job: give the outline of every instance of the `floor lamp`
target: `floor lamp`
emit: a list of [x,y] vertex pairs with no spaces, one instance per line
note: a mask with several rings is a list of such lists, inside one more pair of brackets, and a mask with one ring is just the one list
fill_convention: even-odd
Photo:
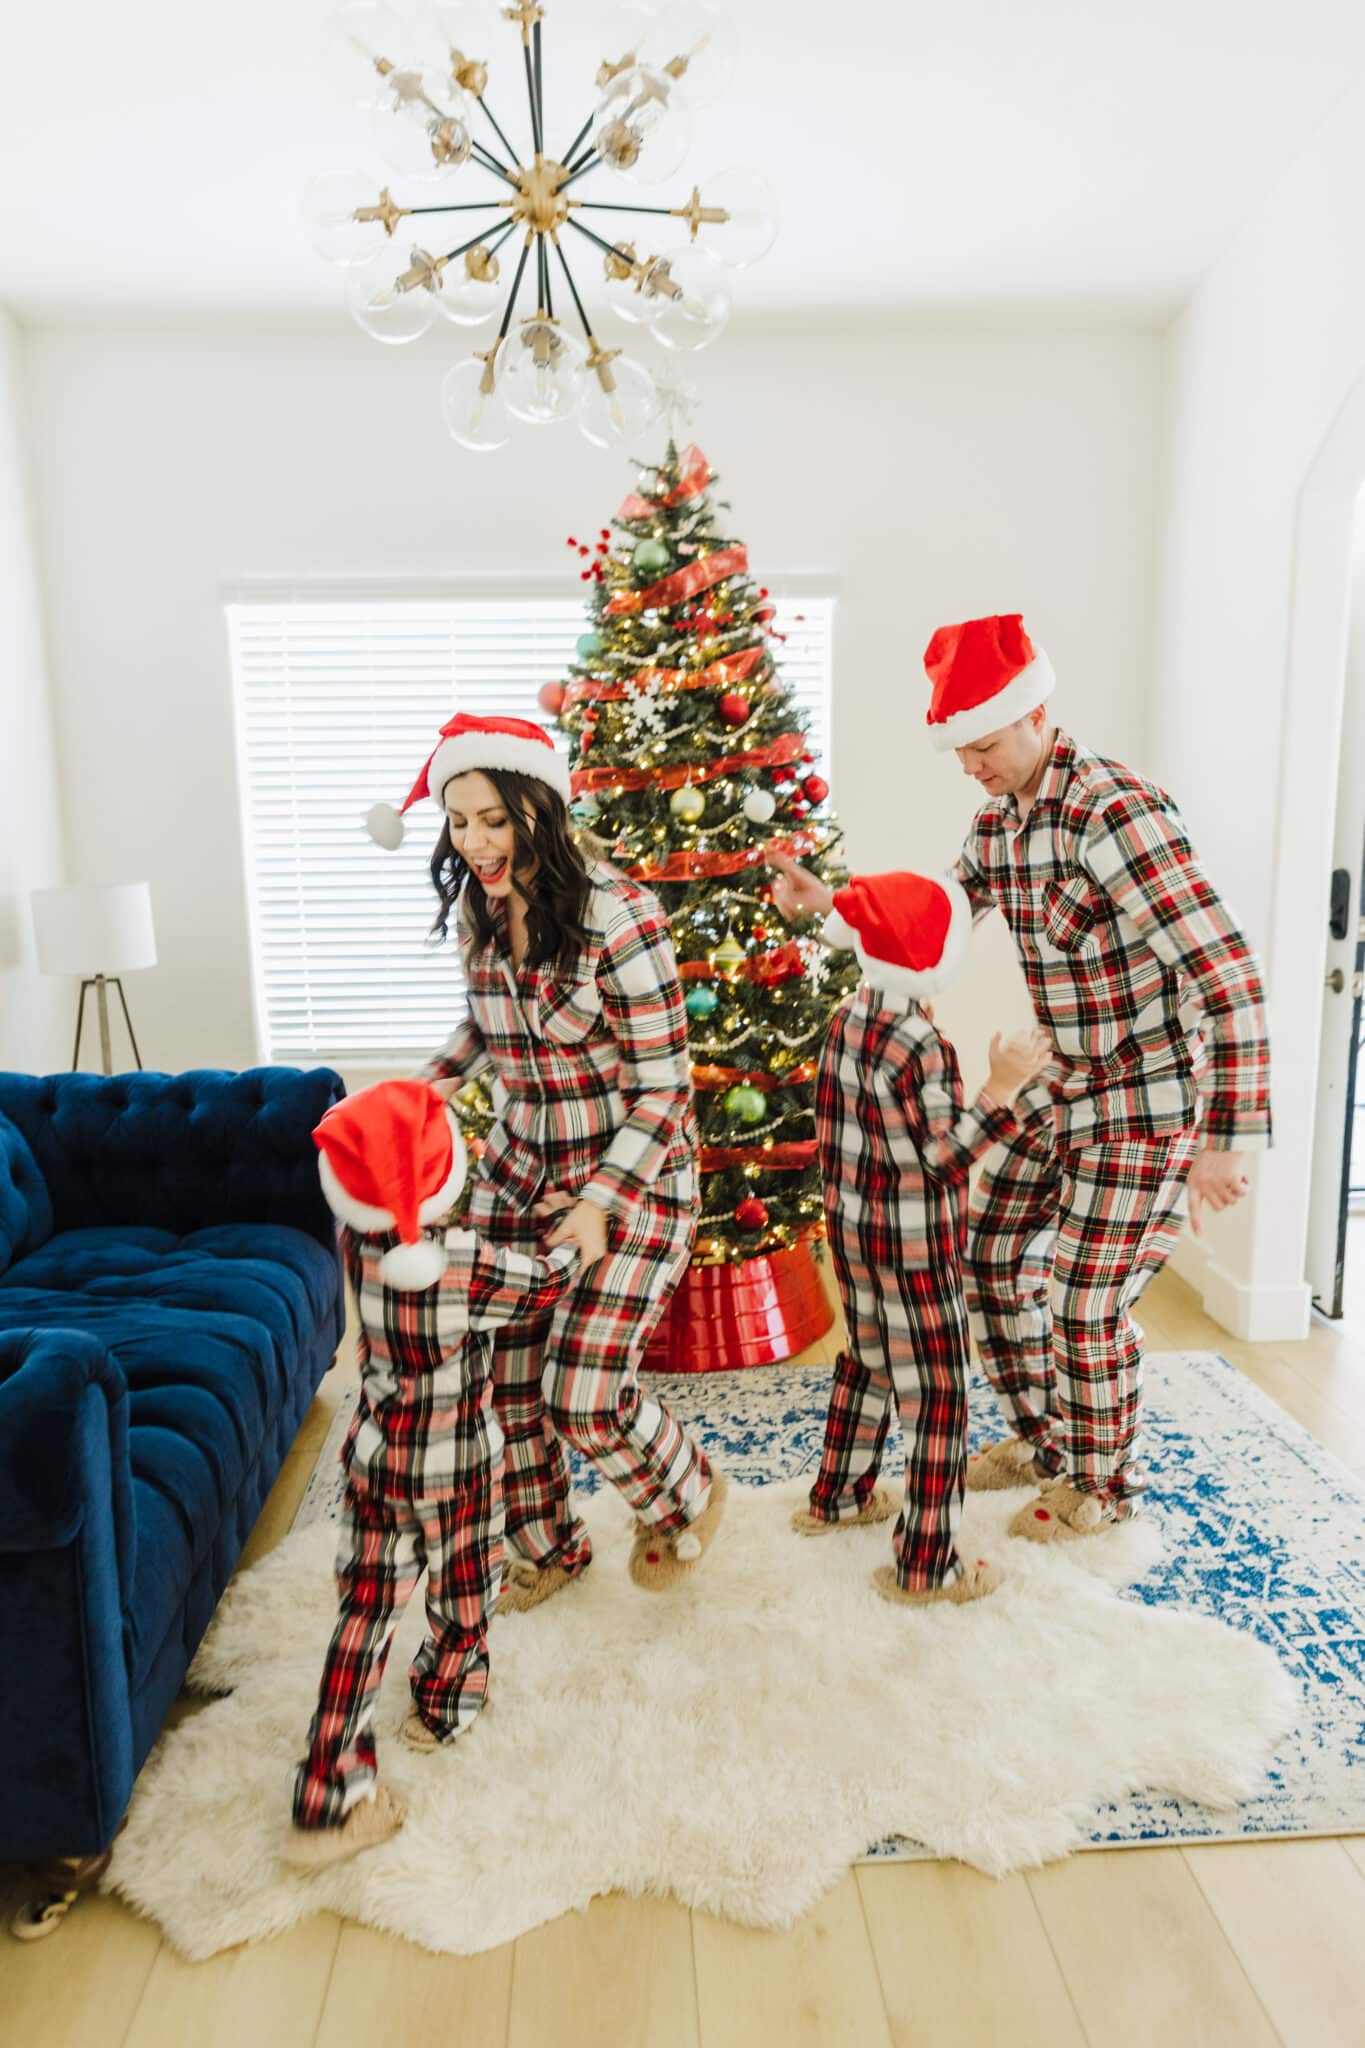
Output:
[[107,994],[110,985],[117,990],[137,1068],[142,1066],[120,975],[157,964],[149,885],[145,882],[109,885],[82,885],[31,892],[39,965],[44,973],[80,976],[81,982],[72,1070],[78,1067],[87,990],[95,989],[103,1073],[113,1073]]

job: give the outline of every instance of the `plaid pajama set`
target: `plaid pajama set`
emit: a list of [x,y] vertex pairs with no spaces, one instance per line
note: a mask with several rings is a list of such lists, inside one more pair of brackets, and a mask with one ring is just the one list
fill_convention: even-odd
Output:
[[638,1520],[666,1534],[696,1519],[710,1500],[710,1469],[700,1449],[660,1403],[640,1392],[636,1373],[647,1341],[690,1257],[698,1212],[695,1134],[685,1010],[666,917],[653,895],[604,864],[593,863],[587,947],[567,980],[550,967],[514,967],[506,945],[505,912],[495,898],[489,907],[501,928],[493,943],[465,955],[469,1016],[425,1071],[430,1078],[493,1075],[500,1117],[480,1159],[470,1213],[475,1230],[489,1242],[523,1249],[538,1243],[530,1211],[546,1192],[561,1190],[602,1207],[608,1219],[608,1251],[556,1308],[501,1332],[494,1348],[494,1405],[506,1442],[506,1531],[509,1544],[539,1567],[557,1563],[575,1575],[591,1560],[590,1539],[572,1509],[563,1438],[622,1493]]
[[1138,1456],[1142,1340],[1130,1308],[1175,1244],[1184,1214],[1184,1184],[1198,1146],[1203,1091],[1202,1139],[1220,1150],[1262,1150],[1270,1143],[1269,1054],[1261,975],[1248,944],[1201,870],[1175,806],[1161,790],[1058,733],[1036,800],[1022,823],[1013,797],[997,798],[979,811],[956,870],[978,916],[998,904],[1014,936],[1038,1019],[1052,1036],[1056,1063],[1017,1102],[1018,1131],[984,1173],[971,1205],[966,1292],[974,1335],[1003,1413],[1040,1462],[1121,1519],[1132,1512],[1145,1483]]
[[906,1499],[892,1536],[897,1578],[904,1588],[924,1591],[962,1576],[956,1540],[963,1498],[969,1353],[961,1268],[967,1177],[974,1160],[1015,1127],[1014,1117],[983,1094],[964,1112],[957,1056],[915,1002],[863,987],[836,1009],[820,1061],[816,1097],[817,1132],[829,1235],[845,1316],[848,1346],[836,1363],[820,1471],[811,1495],[811,1513],[832,1522],[859,1512],[874,1491],[894,1402],[906,1441]]
[[295,1775],[293,1817],[300,1827],[334,1826],[373,1787],[376,1769],[372,1716],[395,1628],[425,1566],[428,1632],[410,1667],[413,1696],[422,1720],[444,1739],[468,1729],[484,1703],[488,1682],[487,1630],[502,1579],[504,1440],[491,1403],[494,1335],[512,1320],[546,1312],[573,1283],[580,1254],[567,1245],[540,1259],[480,1245],[467,1229],[446,1232],[447,1270],[435,1287],[408,1293],[385,1287],[378,1275],[379,1259],[395,1238],[363,1238],[348,1228],[342,1231],[343,1252],[359,1309],[362,1387],[341,1458],[349,1476],[336,1566],[340,1610],[326,1658],[305,1758]]

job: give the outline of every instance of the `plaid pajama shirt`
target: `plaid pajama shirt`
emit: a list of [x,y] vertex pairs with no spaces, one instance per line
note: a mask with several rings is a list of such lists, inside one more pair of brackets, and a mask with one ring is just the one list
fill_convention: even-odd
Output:
[[1056,1061],[1016,1105],[1021,1129],[985,1172],[971,1206],[966,1295],[978,1346],[1006,1418],[1051,1471],[1066,1470],[1077,1489],[1101,1496],[1116,1517],[1129,1513],[1144,1482],[1136,1460],[1142,1340],[1130,1312],[1137,1295],[1166,1258],[1180,1230],[1186,1176],[1201,1139],[1218,1149],[1260,1150],[1270,1143],[1269,1054],[1260,971],[1245,939],[1203,874],[1172,800],[1121,766],[1098,759],[1059,731],[1035,801],[1022,823],[1013,797],[996,798],[978,813],[956,871],[979,916],[998,904],[1011,928],[1038,1019],[1051,1035]]
[[425,1071],[432,1078],[493,1074],[500,1117],[480,1159],[470,1216],[490,1244],[529,1249],[537,1239],[530,1212],[545,1193],[562,1190],[607,1212],[609,1250],[553,1312],[501,1333],[494,1348],[494,1402],[507,1446],[507,1541],[538,1565],[557,1563],[576,1574],[590,1560],[589,1538],[572,1510],[563,1439],[580,1451],[619,1489],[640,1521],[668,1532],[696,1518],[709,1498],[710,1470],[699,1448],[660,1404],[640,1393],[636,1375],[644,1347],[691,1255],[698,1204],[686,1015],[666,917],[654,896],[606,865],[594,863],[586,945],[568,979],[549,967],[514,967],[506,946],[505,912],[495,898],[489,907],[501,929],[492,944],[465,954],[469,1016]]
[[836,1364],[820,1471],[811,1495],[811,1512],[831,1522],[856,1513],[870,1497],[878,1474],[894,1400],[906,1442],[905,1500],[892,1537],[899,1584],[920,1591],[958,1578],[963,1568],[955,1546],[963,1495],[967,1412],[968,1341],[960,1261],[965,1225],[965,1186],[972,1162],[1015,1126],[1013,1116],[982,1096],[964,1111],[956,1055],[917,1006],[864,987],[836,1009],[817,1073],[816,1121],[826,1213],[849,1342]]
[[374,1240],[343,1229],[343,1251],[359,1309],[361,1388],[342,1454],[349,1480],[337,1560],[339,1616],[325,1660],[306,1756],[295,1773],[293,1812],[299,1826],[333,1826],[373,1787],[376,1769],[372,1716],[396,1625],[425,1567],[428,1631],[410,1669],[413,1697],[425,1723],[445,1738],[466,1730],[483,1705],[488,1683],[487,1633],[503,1566],[503,1437],[491,1402],[494,1333],[516,1319],[541,1313],[571,1286],[579,1254],[568,1245],[542,1259],[480,1245],[467,1229],[446,1232],[447,1270],[434,1288],[404,1293],[383,1286],[377,1266],[392,1237]]

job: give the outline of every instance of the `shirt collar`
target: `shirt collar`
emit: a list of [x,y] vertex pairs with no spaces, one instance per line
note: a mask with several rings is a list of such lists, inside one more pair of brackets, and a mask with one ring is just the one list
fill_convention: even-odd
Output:
[[[1030,822],[1043,806],[1058,804],[1062,798],[1076,764],[1077,752],[1074,741],[1060,727],[1055,732],[1054,741],[1037,794],[1029,812]],[[1017,798],[1011,793],[1001,800],[1005,815],[1016,828],[1020,822]]]

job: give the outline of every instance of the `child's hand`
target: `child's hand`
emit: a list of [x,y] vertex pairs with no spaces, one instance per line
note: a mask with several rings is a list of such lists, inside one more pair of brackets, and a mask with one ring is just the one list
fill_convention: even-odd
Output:
[[543,1222],[573,1206],[575,1198],[564,1190],[551,1190],[533,1208],[531,1213],[534,1220]]
[[1052,1055],[1051,1039],[1037,1027],[1007,1035],[997,1033],[991,1040],[987,1089],[1001,1107],[1010,1107],[1020,1090],[1042,1072]]
[[793,922],[802,917],[817,915],[827,918],[834,906],[834,893],[815,876],[788,856],[774,852],[770,857],[770,864],[779,876],[773,886],[773,899],[775,906],[786,921]]
[[568,1211],[550,1234],[546,1242],[547,1250],[569,1242],[578,1244],[582,1266],[590,1266],[607,1255],[607,1215],[600,1206],[590,1201],[580,1199],[568,1205]]

